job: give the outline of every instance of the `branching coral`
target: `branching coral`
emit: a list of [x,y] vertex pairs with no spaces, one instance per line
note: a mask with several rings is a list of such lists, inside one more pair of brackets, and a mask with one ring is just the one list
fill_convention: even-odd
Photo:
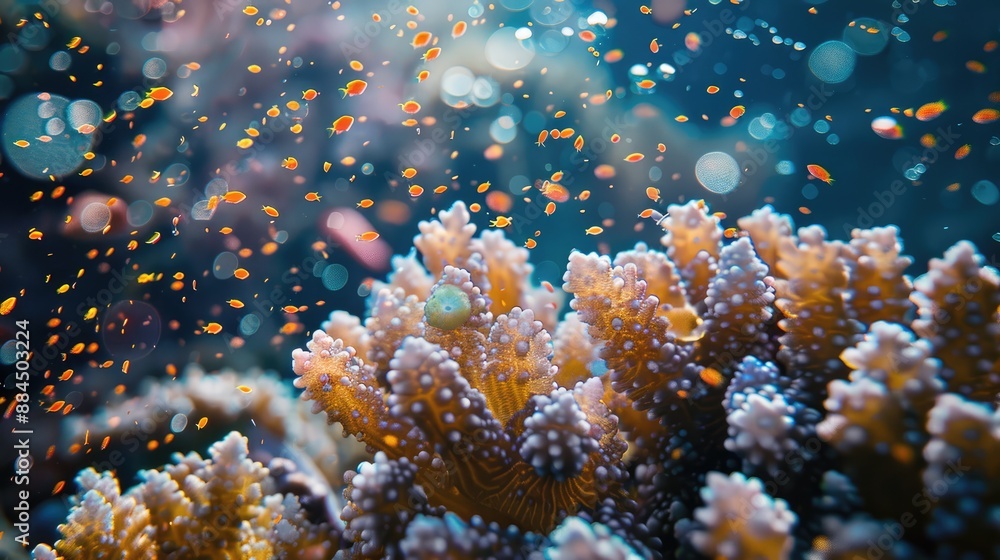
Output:
[[[558,322],[559,295],[531,285],[527,254],[496,231],[478,236],[462,203],[421,225],[414,253],[393,259],[394,273],[373,292],[367,320],[336,311],[293,357],[294,382],[313,409],[363,443],[371,457],[345,476],[341,550],[352,557],[580,557],[584,548],[591,557],[852,558],[876,541],[888,558],[928,550],[927,557],[998,557],[1000,419],[993,399],[1000,388],[1000,279],[967,242],[959,243],[915,282],[903,273],[910,264],[894,227],[854,231],[849,242],[829,240],[821,227],[793,228],[791,219],[766,207],[737,221],[743,232],[727,243],[718,219],[701,200],[668,207],[661,252],[641,243],[612,257],[571,252],[563,286],[573,310]],[[174,492],[137,492],[133,503],[109,490],[107,504],[82,499],[79,506],[112,513],[111,527],[140,547],[186,525],[163,526],[162,513],[186,508]],[[174,476],[183,463],[149,479],[188,491]],[[147,515],[153,532],[112,520]],[[225,544],[244,538],[241,524],[227,525]],[[264,479],[252,502],[271,504]],[[272,533],[246,546],[285,542]],[[244,503],[225,519],[250,515]],[[272,478],[282,479],[283,463],[275,462]],[[157,511],[134,513],[153,502]]]
[[143,471],[140,475],[143,482],[122,495],[118,480],[109,472],[99,474],[92,469],[83,470],[77,478],[79,489],[67,521],[59,527],[62,537],[53,547],[38,545],[33,556],[40,559],[104,557],[131,558],[251,558],[263,560],[277,558],[326,558],[336,547],[336,535],[327,524],[310,520],[294,495],[274,493],[275,482],[266,467],[247,458],[247,440],[234,431],[209,449],[210,458],[204,459],[196,453],[175,457],[175,462],[161,471]]

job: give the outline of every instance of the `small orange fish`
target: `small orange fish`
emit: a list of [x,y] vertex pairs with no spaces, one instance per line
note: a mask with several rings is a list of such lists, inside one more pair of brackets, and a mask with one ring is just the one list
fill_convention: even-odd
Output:
[[369,242],[373,241],[379,238],[381,236],[377,232],[373,231],[368,231],[356,236],[356,241],[360,241]]
[[281,164],[281,167],[291,170],[295,170],[298,166],[298,162],[296,158],[290,156],[285,158],[284,158]]
[[579,152],[583,150],[582,149],[584,145],[584,140],[582,135],[579,135],[574,142],[574,147],[578,153]]
[[649,47],[651,52],[655,54],[659,52],[659,46],[658,41],[655,37],[650,43]]
[[555,212],[556,208],[556,204],[555,203],[550,201],[546,205],[544,212],[547,216],[551,216]]
[[429,77],[430,73],[428,70],[423,70],[418,73],[417,78],[416,78],[418,82],[421,82],[425,80]]
[[263,205],[262,209],[268,216],[273,217],[278,217],[279,215],[278,211],[274,208],[273,207],[268,205]]
[[370,199],[364,199],[357,203],[357,207],[364,208],[368,208],[374,205],[374,201]]
[[316,202],[320,201],[322,197],[320,196],[318,192],[309,192],[304,197],[306,201],[315,202]]
[[154,87],[147,93],[146,97],[158,101],[163,101],[171,97],[174,93],[169,88],[163,87]]
[[545,142],[549,135],[548,130],[544,128],[539,134],[536,142],[536,146],[543,147]]
[[303,100],[308,101],[315,99],[320,93],[316,90],[311,88],[302,92],[302,96]]
[[458,38],[465,34],[467,29],[467,25],[465,21],[459,21],[454,24],[451,34],[453,38]]
[[415,198],[420,196],[424,191],[423,187],[417,185],[413,185],[409,187],[409,192],[410,196]]
[[222,326],[220,324],[213,322],[209,322],[203,329],[203,331],[209,334],[217,334],[223,330]]
[[636,162],[640,161],[644,158],[644,154],[640,153],[632,153],[627,156],[623,159],[627,162]]
[[348,96],[355,96],[360,95],[366,91],[368,85],[366,81],[360,79],[356,79],[348,82],[346,86],[339,89],[345,99]]
[[649,89],[653,88],[656,84],[656,82],[650,79],[643,79],[635,85],[641,89]]
[[808,173],[817,179],[822,181],[828,184],[832,184],[834,180],[831,176],[829,172],[823,167],[819,165],[815,164],[810,164],[806,166]]
[[512,220],[508,217],[504,216],[499,216],[490,222],[490,227],[505,228],[512,224]]
[[417,171],[415,168],[409,167],[411,168],[407,168],[402,171],[402,176],[407,179],[410,179],[417,175]]
[[423,47],[430,43],[432,36],[431,32],[426,31],[422,31],[417,33],[414,37],[413,42],[411,43],[414,48],[418,48]]
[[972,117],[973,122],[980,124],[988,124],[1000,119],[1000,111],[992,108],[978,110]]
[[586,235],[598,235],[602,233],[604,231],[602,227],[598,226],[591,226],[585,230]]
[[619,134],[615,133],[610,137],[610,141],[613,143],[617,143],[619,142],[621,138]]
[[439,57],[441,53],[441,47],[433,47],[425,52],[422,58],[425,61],[430,61],[435,59]]
[[926,122],[934,119],[941,115],[948,107],[943,101],[944,100],[925,104],[918,108],[915,115],[918,120]]
[[651,200],[655,202],[659,201],[660,197],[660,190],[655,187],[651,186],[647,187],[645,192],[647,197]]
[[330,132],[331,137],[335,134],[340,134],[350,130],[354,122],[354,117],[345,115],[340,117],[332,123],[332,126],[327,128]]
[[398,104],[404,112],[410,114],[414,114],[420,111],[421,107],[419,103],[412,100],[410,100],[403,103]]

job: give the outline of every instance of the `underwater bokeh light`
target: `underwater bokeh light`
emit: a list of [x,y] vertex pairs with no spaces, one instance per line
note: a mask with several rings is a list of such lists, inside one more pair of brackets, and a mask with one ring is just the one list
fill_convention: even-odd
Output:
[[327,558],[340,557],[453,558],[1000,558],[1000,5],[972,0],[422,0],[0,0],[0,343],[4,438],[0,445],[0,556],[7,558]]

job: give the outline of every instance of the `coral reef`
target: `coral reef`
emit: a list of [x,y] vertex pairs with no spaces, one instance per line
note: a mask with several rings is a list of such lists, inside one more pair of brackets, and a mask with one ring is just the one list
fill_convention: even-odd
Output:
[[[791,219],[766,207],[738,220],[741,232],[727,243],[719,219],[700,201],[668,207],[661,252],[642,243],[613,257],[572,252],[563,282],[572,311],[559,321],[560,296],[532,285],[528,254],[497,231],[477,232],[461,202],[420,227],[413,253],[393,259],[394,273],[373,292],[367,320],[336,311],[293,357],[294,382],[314,411],[363,443],[370,456],[346,476],[340,520],[314,522],[300,513],[295,496],[270,495],[269,473],[233,451],[235,435],[213,448],[213,462],[189,457],[122,496],[110,477],[83,473],[80,496],[56,548],[121,546],[81,540],[80,528],[99,523],[136,550],[164,546],[190,525],[165,526],[147,504],[195,503],[206,491],[190,479],[222,462],[229,478],[250,476],[261,489],[226,515],[228,533],[210,543],[194,538],[187,546],[284,550],[293,540],[322,554],[356,557],[719,558],[742,560],[765,558],[991,558],[1000,557],[1000,418],[995,400],[1000,387],[1000,277],[967,242],[959,243],[912,281],[895,227],[855,230],[848,242],[829,240],[819,226],[794,230]],[[290,527],[281,528],[263,512],[281,503]],[[217,515],[221,504],[189,509],[185,520]],[[263,523],[252,531],[240,525],[251,518]]]

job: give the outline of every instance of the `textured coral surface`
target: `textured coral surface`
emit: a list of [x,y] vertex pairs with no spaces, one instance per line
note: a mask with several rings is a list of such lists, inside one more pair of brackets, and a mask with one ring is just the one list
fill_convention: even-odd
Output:
[[1000,278],[968,242],[958,243],[913,281],[895,228],[855,230],[848,242],[830,240],[819,226],[795,230],[790,219],[766,207],[738,221],[741,229],[731,242],[703,202],[669,206],[660,252],[642,243],[613,257],[570,253],[563,287],[571,310],[560,318],[560,293],[532,285],[528,253],[494,231],[478,236],[461,202],[420,227],[413,254],[393,259],[395,272],[373,292],[367,319],[336,312],[293,357],[295,385],[316,412],[365,444],[368,459],[344,475],[342,512],[304,514],[294,493],[278,493],[274,473],[246,458],[246,443],[234,433],[211,449],[212,458],[180,457],[164,471],[144,472],[142,484],[122,495],[113,476],[85,470],[78,479],[80,492],[55,548],[40,546],[36,557],[86,557],[92,549],[123,557],[273,557],[324,556],[434,558],[500,557],[595,558],[1000,558],[1000,417],[995,400],[1000,388]]

